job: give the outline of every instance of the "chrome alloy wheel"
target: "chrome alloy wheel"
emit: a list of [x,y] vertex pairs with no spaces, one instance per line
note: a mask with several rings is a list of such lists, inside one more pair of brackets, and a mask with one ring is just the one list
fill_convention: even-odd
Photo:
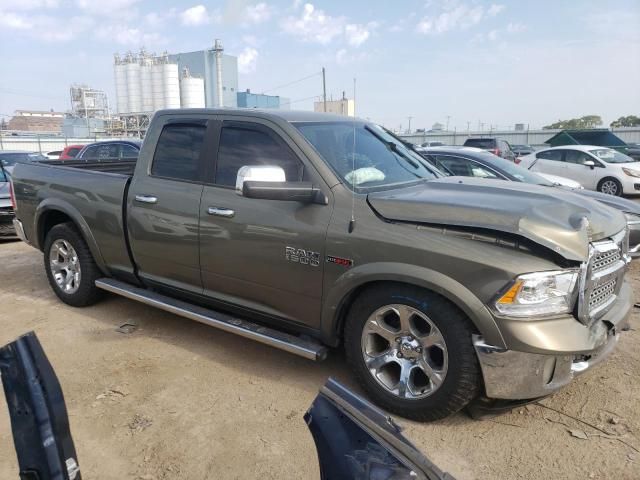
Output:
[[80,288],[81,272],[80,265],[77,253],[70,243],[62,239],[58,239],[51,246],[49,254],[49,258],[51,273],[59,289],[63,292],[69,294],[75,293]]
[[605,194],[614,195],[614,196],[618,194],[618,186],[616,182],[612,180],[607,180],[602,183],[601,188],[601,192]]
[[362,354],[366,367],[379,384],[392,394],[405,399],[420,399],[433,394],[442,384],[446,376],[448,365],[448,352],[443,336],[434,323],[421,311],[406,305],[392,304],[379,308],[367,319],[362,332],[361,344]]

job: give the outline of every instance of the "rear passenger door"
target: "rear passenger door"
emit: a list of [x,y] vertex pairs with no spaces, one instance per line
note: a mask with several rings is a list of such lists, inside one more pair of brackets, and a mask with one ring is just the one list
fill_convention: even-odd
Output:
[[208,122],[206,118],[174,117],[164,123],[161,115],[147,135],[147,142],[157,147],[142,151],[129,191],[127,203],[127,224],[132,252],[140,277],[150,284],[171,287],[195,293],[202,293],[202,284],[200,275],[198,235],[200,202],[203,188],[203,159],[207,154],[206,144]]
[[544,173],[561,176],[564,171],[566,175],[563,160],[563,154],[562,150],[546,150],[536,153],[536,162],[530,168],[531,171]]
[[238,117],[222,117],[216,160],[207,159],[212,169],[208,177],[212,184],[205,185],[200,210],[200,255],[204,293],[214,301],[230,304],[260,315],[300,323],[313,328],[319,325],[325,252],[325,237],[331,213],[331,205],[305,204],[299,202],[255,199],[240,196],[235,190],[237,172],[243,166],[267,165],[283,167],[287,181],[311,181],[330,196],[329,190],[298,147],[279,127],[267,121],[251,117],[241,121]]

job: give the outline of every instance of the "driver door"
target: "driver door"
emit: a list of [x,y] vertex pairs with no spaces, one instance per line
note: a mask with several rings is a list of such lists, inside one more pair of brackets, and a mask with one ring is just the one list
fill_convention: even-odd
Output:
[[325,252],[325,240],[332,209],[331,200],[329,205],[308,204],[292,201],[267,200],[246,198],[235,192],[236,176],[242,166],[278,166],[284,169],[287,181],[311,181],[322,188],[327,196],[331,193],[307,161],[302,152],[286,134],[270,122],[250,117],[243,121],[236,116],[230,117],[221,116],[219,124],[219,144],[215,158],[208,159],[210,170],[203,193],[200,209],[200,262],[204,294],[215,301],[234,305],[259,314],[304,324],[313,328],[319,327]]
[[[585,188],[591,190],[596,190],[598,179],[598,171],[595,169],[598,168],[599,162],[585,152],[577,150],[565,150],[566,175],[565,176],[580,183]],[[596,167],[587,166],[583,163],[588,161],[591,161],[595,163]]]

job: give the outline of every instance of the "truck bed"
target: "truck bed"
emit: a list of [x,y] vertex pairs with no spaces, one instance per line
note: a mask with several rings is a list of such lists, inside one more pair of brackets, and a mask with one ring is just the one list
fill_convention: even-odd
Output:
[[40,238],[38,227],[46,216],[48,210],[62,211],[81,228],[98,264],[107,272],[115,270],[132,273],[133,269],[128,253],[123,215],[124,209],[123,204],[136,161],[134,160],[89,162],[79,161],[66,161],[38,162],[17,164],[13,173],[13,183],[18,206],[19,217],[27,221],[23,225],[28,240],[42,250],[44,238]]
[[44,160],[37,163],[55,167],[66,167],[99,172],[116,173],[132,176],[137,162],[137,158],[124,158],[122,159],[86,160],[67,160],[63,161],[55,160]]

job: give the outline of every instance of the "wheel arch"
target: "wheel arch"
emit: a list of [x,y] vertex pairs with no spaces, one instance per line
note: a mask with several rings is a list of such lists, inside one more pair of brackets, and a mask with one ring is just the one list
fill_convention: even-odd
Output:
[[56,225],[63,223],[71,223],[76,227],[87,244],[97,265],[103,273],[107,274],[108,271],[98,245],[89,227],[78,210],[70,204],[53,199],[47,199],[39,205],[36,210],[34,220],[36,233],[35,238],[36,247],[43,252],[45,238],[49,231]]
[[321,323],[321,336],[328,345],[336,346],[340,344],[344,325],[349,309],[353,302],[364,290],[381,283],[400,284],[422,288],[440,295],[448,300],[468,317],[487,342],[498,347],[506,347],[504,340],[492,316],[486,306],[467,288],[455,280],[439,272],[415,265],[378,262],[354,268],[340,277],[328,292],[323,303]]

